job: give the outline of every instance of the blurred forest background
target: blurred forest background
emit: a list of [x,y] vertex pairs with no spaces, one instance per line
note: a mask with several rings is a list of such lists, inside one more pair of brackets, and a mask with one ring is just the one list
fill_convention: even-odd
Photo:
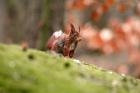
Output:
[[86,62],[92,63],[105,68],[113,70],[117,72],[132,75],[136,77],[140,78],[140,19],[140,0],[0,0],[0,42],[8,44],[19,44],[22,46],[27,46],[38,49],[42,50],[46,50],[46,43],[48,39],[52,34],[55,31],[62,29],[66,33],[70,31],[70,25],[71,23],[75,25],[78,30],[79,25],[81,29],[81,37],[83,38],[78,47],[74,58],[82,60]]

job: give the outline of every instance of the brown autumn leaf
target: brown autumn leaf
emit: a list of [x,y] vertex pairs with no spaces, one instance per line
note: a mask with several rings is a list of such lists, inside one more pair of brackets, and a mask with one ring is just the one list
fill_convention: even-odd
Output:
[[80,9],[84,9],[85,7],[84,0],[74,0],[73,5],[72,4],[73,8]]
[[127,7],[125,3],[119,3],[116,7],[119,12],[122,13],[126,11]]
[[104,12],[108,11],[109,7],[106,3],[105,3],[101,4],[101,5],[103,12]]
[[108,6],[112,5],[115,1],[116,0],[105,0],[105,2]]

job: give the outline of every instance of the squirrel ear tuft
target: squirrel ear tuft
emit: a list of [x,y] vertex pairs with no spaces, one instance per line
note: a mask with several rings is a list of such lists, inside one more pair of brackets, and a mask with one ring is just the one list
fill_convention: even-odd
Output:
[[81,30],[79,25],[79,32],[80,34],[80,30]]
[[70,31],[71,34],[75,32],[75,28],[73,24],[71,24],[71,33]]
[[74,28],[74,26],[75,25],[71,24],[71,28]]

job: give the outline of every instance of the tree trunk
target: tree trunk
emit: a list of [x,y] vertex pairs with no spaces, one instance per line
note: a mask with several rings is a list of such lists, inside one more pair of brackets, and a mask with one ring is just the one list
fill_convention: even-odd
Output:
[[5,21],[6,17],[5,4],[5,0],[0,0],[0,42],[5,42],[6,40],[4,39],[6,39],[4,35],[5,35],[5,31],[3,30],[5,30],[5,26],[6,22]]
[[64,4],[65,6],[64,0],[43,0],[42,15],[41,21],[43,25],[42,26],[39,33],[38,46],[39,49],[44,50],[45,48],[45,46],[46,42],[52,33],[57,30],[62,29],[63,29],[64,19]]
[[30,47],[38,47],[39,49],[43,49],[45,48],[45,44],[47,40],[53,31],[55,31],[59,29],[63,29],[64,4],[64,0],[0,0],[0,40],[1,42],[10,43],[16,43],[18,44],[23,42],[27,42]]

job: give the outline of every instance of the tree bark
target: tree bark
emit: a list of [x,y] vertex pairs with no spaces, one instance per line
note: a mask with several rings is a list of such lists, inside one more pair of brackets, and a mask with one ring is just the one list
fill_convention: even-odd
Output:
[[5,31],[5,27],[6,21],[5,23],[6,15],[5,4],[5,0],[0,0],[0,42],[5,42],[6,41],[5,38],[4,34],[5,36],[5,32],[4,29]]
[[63,2],[66,0],[43,0],[43,4],[42,11],[43,9],[42,13],[42,17],[41,19],[43,23],[43,26],[41,28],[39,33],[38,46],[39,49],[44,50],[45,48],[45,46],[46,42],[52,33],[57,30],[62,29],[63,29],[64,19],[64,7],[65,3]]

